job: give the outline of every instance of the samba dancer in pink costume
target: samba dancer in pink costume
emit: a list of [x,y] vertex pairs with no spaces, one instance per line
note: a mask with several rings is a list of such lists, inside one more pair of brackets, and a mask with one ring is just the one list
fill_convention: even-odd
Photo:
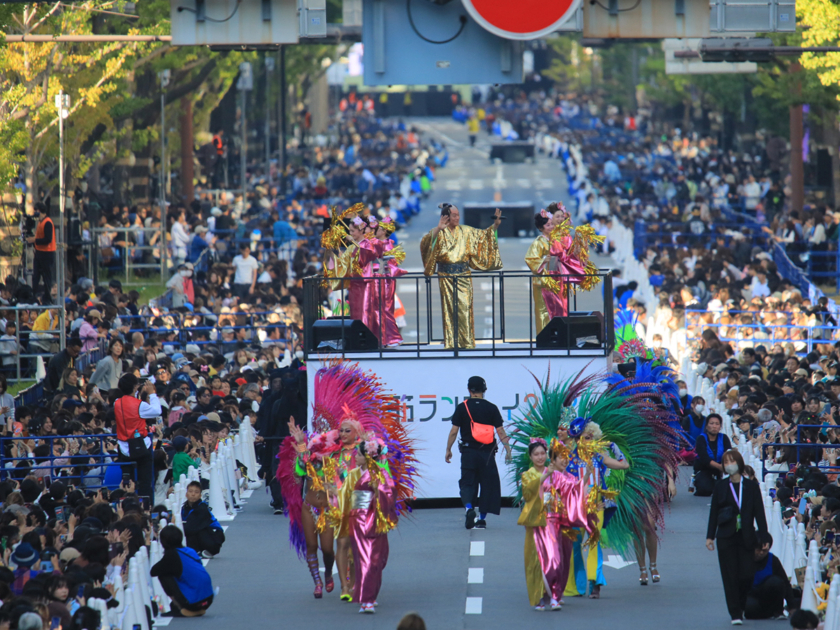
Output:
[[350,471],[340,492],[339,504],[342,508],[342,524],[348,523],[352,543],[355,577],[353,600],[361,604],[360,613],[374,613],[382,581],[382,574],[389,556],[388,532],[396,526],[395,487],[386,458],[387,448],[383,441],[369,434],[364,442],[358,444],[356,452],[356,468]]

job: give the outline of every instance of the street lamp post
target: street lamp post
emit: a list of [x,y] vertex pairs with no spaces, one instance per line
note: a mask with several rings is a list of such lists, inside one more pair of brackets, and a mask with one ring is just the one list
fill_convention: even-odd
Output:
[[240,127],[241,135],[240,158],[240,183],[242,194],[243,207],[245,206],[247,189],[246,176],[247,150],[247,127],[246,106],[247,96],[246,92],[253,89],[253,77],[251,64],[243,61],[240,65],[240,75],[237,84],[237,88],[241,94],[241,112]]
[[161,279],[165,278],[167,266],[166,256],[167,252],[166,241],[166,176],[165,178],[166,169],[165,165],[166,147],[165,106],[165,89],[169,85],[171,73],[169,69],[165,69],[159,73],[161,89],[161,144],[160,167],[159,190],[159,200],[161,216],[161,239],[162,247],[160,248],[161,254]]
[[160,99],[161,105],[161,143],[160,166],[159,196],[163,221],[165,223],[165,216],[166,192],[165,187],[166,171],[165,166],[166,144],[165,111],[165,90],[170,81],[170,70],[166,69],[159,73],[161,89],[161,95]]
[[270,183],[270,160],[271,150],[270,117],[271,113],[270,102],[270,80],[273,74],[275,67],[275,61],[273,57],[266,53],[264,57],[266,74],[265,91],[265,96],[266,100],[265,107],[265,128],[264,132],[265,154],[265,168],[266,178]]
[[[55,98],[55,102],[58,115],[59,137],[59,224],[54,236],[56,240],[56,274],[58,309],[60,337],[60,349],[64,349],[66,345],[64,298],[66,252],[64,220],[66,200],[65,163],[64,138],[64,120],[69,116],[70,104],[70,96],[60,91]],[[47,291],[52,289],[48,286]]]

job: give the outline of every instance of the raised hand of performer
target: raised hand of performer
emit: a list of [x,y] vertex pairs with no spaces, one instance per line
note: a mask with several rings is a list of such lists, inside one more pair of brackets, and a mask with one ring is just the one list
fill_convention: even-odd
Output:
[[441,214],[438,225],[433,229],[433,235],[435,236],[443,229],[449,227],[450,215],[448,214]]
[[295,440],[297,444],[304,444],[306,440],[306,436],[304,431],[299,427],[297,425],[292,415],[289,419],[288,426],[290,434]]
[[501,210],[497,208],[494,215],[494,222],[493,226],[497,230],[501,223],[502,218],[501,220],[502,215],[501,214]]

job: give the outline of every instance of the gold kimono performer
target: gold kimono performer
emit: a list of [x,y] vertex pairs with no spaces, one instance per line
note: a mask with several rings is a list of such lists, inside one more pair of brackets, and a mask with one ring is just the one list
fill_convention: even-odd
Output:
[[483,230],[459,225],[460,213],[454,205],[446,203],[440,205],[442,211],[438,226],[423,237],[420,245],[425,275],[430,276],[438,272],[444,330],[445,348],[454,348],[457,322],[457,347],[462,349],[475,348],[471,268],[481,272],[501,269],[502,265],[496,235],[496,231],[501,221],[500,209],[496,210],[493,225]]

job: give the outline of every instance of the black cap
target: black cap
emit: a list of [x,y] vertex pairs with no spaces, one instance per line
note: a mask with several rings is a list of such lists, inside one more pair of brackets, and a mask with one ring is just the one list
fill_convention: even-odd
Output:
[[468,381],[468,390],[472,392],[477,392],[484,393],[487,389],[486,383],[483,377],[477,376],[471,376]]

